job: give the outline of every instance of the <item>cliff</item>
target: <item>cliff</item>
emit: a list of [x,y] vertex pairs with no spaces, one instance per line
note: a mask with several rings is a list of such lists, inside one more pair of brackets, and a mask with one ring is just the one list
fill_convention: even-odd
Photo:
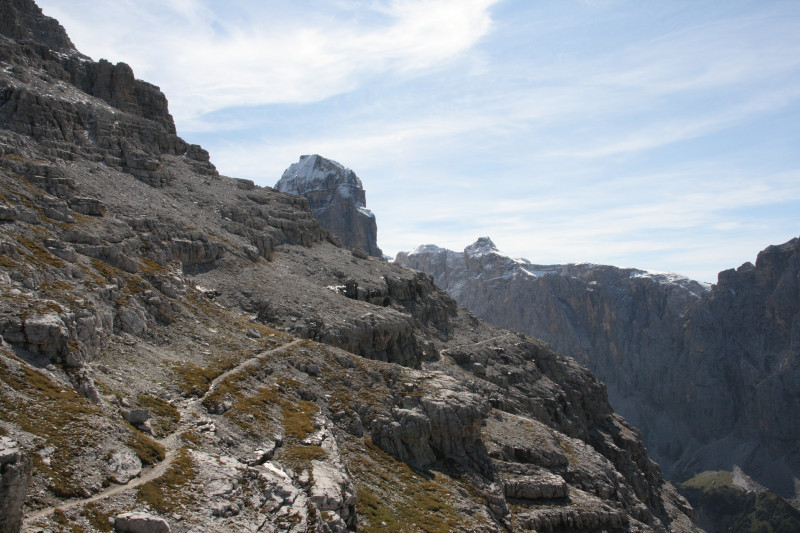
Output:
[[346,249],[315,218],[307,199],[218,175],[203,148],[187,144],[175,134],[165,99],[157,88],[135,79],[127,66],[96,63],[66,47],[63,30],[28,0],[3,4],[4,14],[32,27],[2,35],[0,74],[0,429],[3,447],[4,531],[128,531],[288,531],[293,532],[575,530],[696,531],[689,518],[690,509],[649,458],[638,433],[610,408],[604,387],[585,368],[534,339],[491,326],[462,310],[426,275]]
[[435,281],[465,307],[493,323],[540,338],[589,367],[607,385],[612,404],[642,432],[648,449],[669,477],[685,478],[704,470],[731,470],[737,465],[764,485],[787,497],[794,496],[800,471],[796,446],[798,373],[797,358],[798,284],[798,240],[765,249],[755,263],[720,273],[718,283],[711,288],[677,275],[589,264],[536,265],[504,256],[484,237],[460,254],[428,245],[397,256],[397,263],[434,275]]
[[361,181],[353,171],[334,161],[326,159],[318,155],[305,155],[287,169],[275,186],[278,191],[305,197],[309,203],[309,207],[322,226],[338,237],[345,248],[358,249],[371,256],[382,257],[382,253],[377,244],[377,226],[374,214],[366,208],[365,192]]

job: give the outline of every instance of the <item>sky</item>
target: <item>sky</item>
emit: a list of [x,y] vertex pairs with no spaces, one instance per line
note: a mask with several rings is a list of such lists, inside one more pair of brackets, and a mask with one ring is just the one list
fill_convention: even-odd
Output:
[[540,264],[588,262],[681,273],[702,281],[716,282],[718,272],[754,260],[761,249],[800,236],[800,2],[769,0],[308,0],[115,0],[37,0],[45,13],[60,20],[78,49],[92,58],[129,63],[138,77],[164,90],[180,136],[207,149],[220,173],[271,187],[300,155],[316,153],[352,168],[361,179],[378,225],[378,243],[388,256],[428,243],[460,251],[481,236],[489,236],[504,253]]

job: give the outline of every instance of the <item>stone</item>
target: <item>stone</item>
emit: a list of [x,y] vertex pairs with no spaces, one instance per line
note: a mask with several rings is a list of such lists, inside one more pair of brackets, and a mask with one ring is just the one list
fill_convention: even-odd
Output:
[[69,198],[69,205],[72,210],[79,213],[91,216],[104,216],[107,209],[103,202],[96,198],[78,197]]
[[25,501],[27,488],[32,476],[32,461],[20,450],[18,443],[3,435],[0,439],[0,532],[16,533],[20,531],[23,515],[23,505]]
[[566,481],[560,476],[542,471],[539,475],[519,477],[506,480],[504,483],[504,493],[507,498],[524,499],[542,499],[563,498],[567,497],[568,491],[568,487]]
[[114,528],[117,533],[167,533],[171,532],[169,524],[164,519],[142,512],[128,512],[117,515],[114,521]]
[[150,416],[150,413],[148,409],[136,408],[134,409],[126,410],[122,413],[127,422],[133,425],[137,425],[142,424],[149,420]]
[[108,474],[112,481],[119,484],[125,484],[139,475],[142,469],[142,463],[138,456],[132,451],[128,449],[121,449],[113,452],[108,460]]

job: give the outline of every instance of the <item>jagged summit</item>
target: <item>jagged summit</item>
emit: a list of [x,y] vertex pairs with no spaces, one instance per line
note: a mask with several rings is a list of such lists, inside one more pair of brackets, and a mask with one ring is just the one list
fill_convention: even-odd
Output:
[[366,207],[362,182],[352,170],[335,161],[313,154],[315,155],[301,155],[299,161],[291,165],[283,174],[276,187],[279,191],[302,196],[307,193],[319,190],[325,187],[330,180],[334,180],[335,186],[345,196],[350,195],[354,197],[354,203],[360,207]]
[[33,0],[3,0],[0,4],[0,34],[19,43],[35,43],[43,46],[52,51],[65,54],[77,54],[77,51],[68,36],[64,28],[54,19],[43,14],[41,9],[37,6]]
[[476,242],[466,247],[464,253],[472,257],[478,257],[494,253],[495,254],[500,254],[499,250],[489,237],[481,237],[476,240]]
[[[638,531],[644,533],[696,531],[689,519],[690,509],[649,458],[636,431],[610,408],[604,387],[587,369],[535,339],[491,326],[461,309],[424,274],[343,249],[309,209],[310,200],[218,174],[201,147],[188,145],[169,129],[166,100],[156,88],[134,79],[126,67],[59,54],[44,46],[0,38],[0,470],[0,531],[56,531],[153,531],[227,533],[231,531],[343,532],[358,531]],[[322,181],[341,200],[337,179],[358,182],[331,162]],[[312,176],[323,160],[311,157],[301,161]]]
[[302,155],[298,162],[288,167],[274,187],[279,191],[305,197],[309,202],[309,206],[321,224],[339,238],[344,246],[349,249],[357,248],[375,257],[381,257],[382,253],[377,244],[377,226],[374,214],[366,206],[365,192],[361,181],[353,171],[337,162],[318,155]]
[[[489,239],[481,239],[460,253],[432,246],[420,247],[410,254],[399,253],[395,262],[433,275],[437,285],[482,319],[541,338],[590,367],[606,383],[614,406],[643,432],[649,449],[670,477],[692,476],[702,470],[741,468],[763,484],[789,498],[796,494],[792,479],[800,478],[800,462],[795,445],[800,429],[796,402],[800,371],[791,340],[798,330],[798,313],[800,238],[763,250],[755,262],[721,272],[714,287],[677,274],[590,264],[540,265],[509,258],[492,247]],[[777,413],[765,418],[764,412]]]

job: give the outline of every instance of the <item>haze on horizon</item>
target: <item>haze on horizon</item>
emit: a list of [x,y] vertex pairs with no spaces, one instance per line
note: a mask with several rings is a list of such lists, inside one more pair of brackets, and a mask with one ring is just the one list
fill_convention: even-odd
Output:
[[130,63],[137,77],[160,86],[167,96],[180,136],[207,149],[220,172],[271,187],[301,154],[318,153],[353,169],[365,184],[368,207],[377,215],[379,244],[388,255],[429,243],[458,250],[487,234],[503,252],[541,264],[584,261],[683,273],[697,280],[715,282],[717,272],[753,260],[760,249],[800,236],[800,3],[789,0],[637,2],[633,0],[375,0],[297,1],[123,0],[116,2],[37,0],[45,13],[60,20],[78,49],[93,58]]

